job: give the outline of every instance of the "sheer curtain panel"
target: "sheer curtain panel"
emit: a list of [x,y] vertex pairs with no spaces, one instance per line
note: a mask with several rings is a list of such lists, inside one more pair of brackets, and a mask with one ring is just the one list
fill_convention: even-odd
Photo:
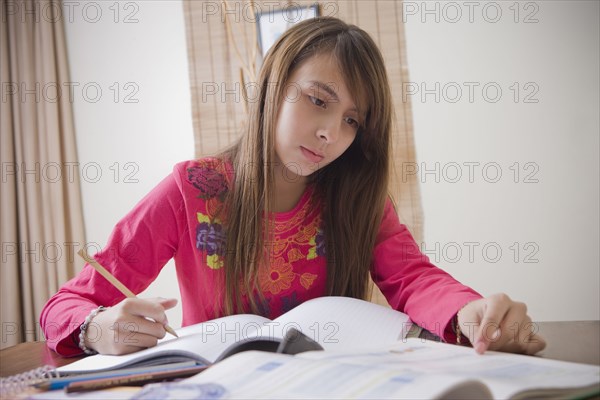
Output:
[[76,265],[82,264],[75,259],[74,250],[84,242],[84,230],[72,108],[68,93],[69,80],[63,23],[63,4],[56,0],[1,0],[1,77],[2,93],[0,119],[1,145],[0,235],[1,251],[1,298],[2,348],[26,341],[43,340],[38,322],[39,314],[45,302],[65,282],[76,274]]

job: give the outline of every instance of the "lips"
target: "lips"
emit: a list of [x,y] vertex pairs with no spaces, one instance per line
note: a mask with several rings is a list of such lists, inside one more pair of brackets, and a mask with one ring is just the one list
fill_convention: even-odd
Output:
[[314,152],[306,148],[301,146],[300,148],[304,156],[310,161],[314,163],[317,163],[321,162],[324,158],[324,156],[319,153]]

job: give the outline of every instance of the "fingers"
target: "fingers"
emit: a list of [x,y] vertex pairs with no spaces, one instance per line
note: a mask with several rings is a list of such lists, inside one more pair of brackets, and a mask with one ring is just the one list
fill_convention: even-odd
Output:
[[489,348],[492,350],[497,350],[505,352],[526,354],[529,355],[533,355],[544,349],[546,345],[546,343],[544,339],[538,335],[532,334],[529,338],[527,342],[510,341],[501,348],[495,349]]
[[[133,318],[127,318],[128,323],[135,325],[135,331],[152,337],[156,339],[165,337],[166,332],[165,327],[169,322],[165,313],[165,308],[173,308],[177,303],[177,299],[163,299],[159,298],[153,299],[140,299],[134,298],[123,302],[122,311],[125,317],[130,315]],[[150,339],[145,339],[144,342],[146,342]]]
[[123,306],[122,308],[123,312],[143,317],[150,318],[163,325],[167,325],[168,321],[163,303],[167,305],[170,308],[174,307],[177,302],[177,299],[147,299],[131,298],[123,301]]
[[158,298],[158,301],[165,310],[171,309],[177,305],[178,301],[177,299],[173,298],[168,299]]
[[545,348],[546,342],[537,334],[537,327],[527,314],[527,308],[524,303],[512,301],[506,294],[498,294],[486,298],[483,308],[481,322],[472,343],[477,353],[482,354],[487,350],[495,350],[518,353],[534,354]]
[[513,342],[517,349],[521,346],[526,347],[526,342],[532,335],[533,324],[530,317],[527,314],[527,310],[524,303],[515,302],[512,306],[503,325],[504,325],[503,341],[499,343],[500,347],[509,343],[509,342]]
[[504,294],[490,296],[487,300],[480,327],[475,336],[473,346],[477,353],[482,354],[487,350],[491,343],[502,339],[502,333],[501,324],[509,310],[510,299]]
[[489,350],[496,350],[507,351],[515,353],[531,354],[532,355],[544,349],[546,345],[545,340],[540,336],[536,334],[538,327],[532,322],[530,317],[526,313],[526,308],[524,304],[520,303],[516,303],[515,310],[511,309],[502,328],[502,339],[494,343],[490,344]]
[[152,336],[157,339],[162,339],[166,334],[165,326],[163,324],[141,317],[135,317],[130,321],[124,325],[123,329],[135,333],[139,333]]
[[165,310],[174,307],[177,303],[177,299],[164,299],[160,298],[150,299],[129,298],[97,315],[93,320],[99,329],[93,338],[86,337],[86,343],[92,348],[103,354],[128,354],[146,348],[155,346],[160,338],[164,338],[166,334],[165,326],[168,322]]
[[545,348],[547,344],[545,340],[540,336],[536,334],[532,334],[529,338],[525,343],[526,345],[525,350],[525,354],[533,355],[541,351]]

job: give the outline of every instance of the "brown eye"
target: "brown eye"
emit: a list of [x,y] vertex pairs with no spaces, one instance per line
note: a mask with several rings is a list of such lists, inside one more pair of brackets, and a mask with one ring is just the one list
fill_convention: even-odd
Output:
[[318,98],[311,96],[309,96],[310,101],[314,104],[319,107],[325,108],[326,104],[324,101]]
[[359,123],[355,119],[348,117],[346,118],[345,119],[346,123],[347,123],[352,126],[356,129],[360,128],[359,127]]

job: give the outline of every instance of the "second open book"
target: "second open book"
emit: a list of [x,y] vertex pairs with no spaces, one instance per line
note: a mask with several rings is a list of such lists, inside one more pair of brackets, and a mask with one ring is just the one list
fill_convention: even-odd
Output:
[[392,344],[378,345],[374,343],[353,351],[313,351],[300,353],[294,356],[256,351],[243,352],[226,359],[197,375],[165,388],[175,392],[180,384],[194,388],[209,384],[221,386],[229,399],[472,399],[502,399],[583,398],[600,395],[600,368],[596,366],[545,359],[538,357],[488,351],[480,356],[471,348],[413,338],[408,338]]
[[288,330],[294,328],[317,342],[326,350],[341,351],[358,349],[373,343],[393,343],[405,337],[412,324],[406,314],[365,301],[342,297],[322,297],[305,302],[274,320],[255,315],[242,314],[230,316],[178,329],[179,338],[165,338],[155,347],[131,354],[119,356],[99,355],[88,357],[58,369],[60,374],[83,373],[115,369],[134,366],[140,367],[173,362],[194,360],[200,364],[209,365],[219,361],[240,348],[274,351]]

